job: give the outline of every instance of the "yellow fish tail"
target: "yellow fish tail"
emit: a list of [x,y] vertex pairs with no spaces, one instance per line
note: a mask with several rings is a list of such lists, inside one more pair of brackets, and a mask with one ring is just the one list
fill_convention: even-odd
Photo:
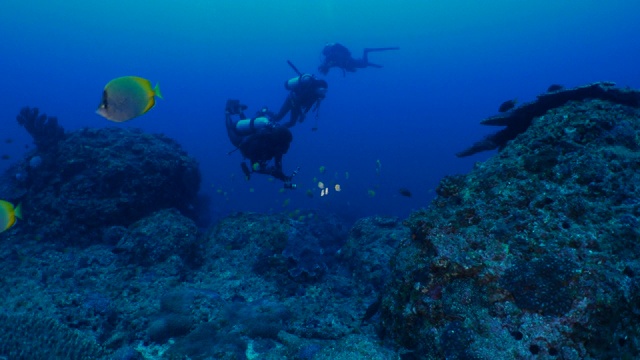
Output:
[[15,207],[14,212],[14,216],[21,220],[22,220],[22,214],[21,203],[20,203]]
[[156,83],[155,87],[153,89],[155,96],[156,96],[161,99],[163,99],[163,97],[160,91],[159,84],[160,83]]

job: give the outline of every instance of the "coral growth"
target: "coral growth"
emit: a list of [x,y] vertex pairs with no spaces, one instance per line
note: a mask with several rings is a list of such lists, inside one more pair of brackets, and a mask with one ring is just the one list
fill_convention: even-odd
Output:
[[42,151],[45,151],[54,146],[60,141],[64,139],[65,135],[64,129],[59,125],[56,117],[47,116],[45,113],[40,114],[38,108],[34,108],[24,107],[16,117],[19,124],[25,128],[32,137],[37,148]]
[[49,318],[37,313],[33,314],[24,314],[20,313],[8,314],[0,312],[0,353],[2,358],[11,359],[30,359],[34,360],[57,359],[82,360],[80,359],[98,358],[104,354],[102,347],[89,335],[66,326],[53,318]]
[[102,241],[104,230],[114,226],[127,226],[154,212],[169,208],[176,208],[186,214],[191,214],[191,208],[196,201],[200,183],[200,174],[197,162],[191,157],[174,141],[162,135],[146,134],[139,130],[114,128],[77,130],[58,137],[44,136],[52,133],[63,134],[61,128],[56,127],[55,118],[47,118],[43,115],[36,116],[38,111],[25,108],[23,112],[26,126],[39,144],[52,144],[52,139],[57,138],[56,151],[46,151],[49,147],[39,148],[40,159],[37,167],[31,166],[33,158],[24,161],[22,173],[26,174],[26,179],[13,185],[23,190],[22,200],[28,224],[24,229],[37,231],[37,236],[52,241],[69,244],[88,244]]
[[342,230],[339,223],[333,224],[330,218],[322,219],[315,218],[305,223],[301,223],[287,217],[252,214],[240,214],[224,219],[218,227],[219,237],[232,249],[243,245],[247,242],[259,245],[262,250],[255,254],[255,261],[252,266],[252,270],[256,273],[267,278],[280,279],[278,283],[289,291],[302,284],[313,282],[321,280],[328,270],[329,263],[335,256],[337,250],[345,242],[346,232]]
[[197,228],[193,221],[183,216],[176,209],[165,209],[157,212],[132,224],[127,230],[114,249],[125,263],[147,266],[163,262],[173,256],[175,261],[180,261],[182,265],[197,265],[201,263],[203,255],[202,250],[199,245]]
[[[29,337],[27,344],[50,349],[65,349],[66,344],[78,344],[77,349],[68,349],[90,357],[98,350],[110,359],[161,357],[175,359],[234,359],[255,358],[274,359],[351,358],[360,354],[369,358],[389,359],[392,352],[373,340],[375,317],[364,325],[361,320],[367,306],[377,294],[386,272],[383,268],[391,253],[385,254],[407,231],[396,218],[362,219],[354,238],[348,240],[353,252],[359,247],[357,259],[345,258],[334,250],[346,241],[346,225],[336,222],[334,217],[304,212],[305,221],[294,220],[284,215],[238,214],[225,219],[205,237],[199,237],[201,266],[179,268],[192,255],[193,224],[173,210],[162,210],[126,228],[119,226],[110,227],[104,243],[83,248],[54,246],[51,242],[31,241],[28,235],[4,238],[0,251],[0,272],[6,275],[0,279],[0,300],[6,313],[24,312],[35,313],[42,321],[28,326],[31,334],[46,334],[44,345]],[[312,279],[288,270],[306,266],[293,263],[298,257],[282,254],[295,233],[321,247],[325,256],[313,252],[312,261],[324,263],[325,271],[321,278]],[[15,335],[0,333],[0,340],[11,341],[6,348],[0,341],[0,355],[23,354],[23,358],[39,358],[38,349],[21,349],[13,340],[28,336],[22,331]],[[365,267],[373,272],[362,271],[356,274],[350,269]],[[9,326],[16,326],[12,318],[4,319],[0,314]],[[55,332],[49,332],[49,324],[56,324]],[[114,247],[117,238],[123,241]],[[251,271],[259,266],[261,272]]]

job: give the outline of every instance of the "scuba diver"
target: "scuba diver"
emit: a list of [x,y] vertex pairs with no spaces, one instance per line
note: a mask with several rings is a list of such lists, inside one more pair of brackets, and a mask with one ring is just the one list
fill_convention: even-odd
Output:
[[369,62],[368,57],[369,52],[395,50],[399,50],[399,47],[371,48],[364,48],[362,58],[358,59],[353,58],[349,50],[344,46],[338,43],[328,43],[323,49],[322,53],[325,57],[318,69],[322,74],[327,75],[331,67],[337,67],[343,70],[343,77],[348,72],[354,72],[359,68],[373,67],[378,68],[382,68],[382,65],[380,65]]
[[[272,121],[277,122],[281,120],[290,112],[290,119],[284,126],[288,128],[292,127],[298,122],[302,123],[310,110],[317,111],[323,99],[325,98],[328,86],[326,81],[315,77],[314,75],[300,72],[289,60],[288,63],[299,76],[290,79],[285,82],[285,88],[290,91],[278,113],[273,116]],[[316,130],[315,126],[312,130]]]
[[[249,160],[249,165],[243,161],[240,166],[248,180],[253,172],[270,175],[284,182],[284,188],[295,189],[297,185],[292,183],[293,177],[297,174],[298,170],[289,176],[285,175],[282,169],[282,156],[288,152],[293,137],[289,129],[272,121],[273,113],[266,108],[261,109],[253,118],[247,118],[244,113],[247,107],[236,100],[227,100],[225,111],[225,123],[230,141],[242,153],[243,157]],[[270,163],[273,158],[273,164]]]

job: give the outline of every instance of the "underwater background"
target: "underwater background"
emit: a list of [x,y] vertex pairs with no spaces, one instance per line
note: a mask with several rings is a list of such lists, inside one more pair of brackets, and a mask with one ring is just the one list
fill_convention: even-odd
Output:
[[[474,162],[488,158],[491,152],[459,160],[453,155],[490,130],[477,125],[479,119],[496,113],[499,103],[512,98],[528,102],[553,83],[572,86],[599,80],[615,81],[621,86],[640,86],[639,49],[632,44],[640,29],[636,16],[639,6],[625,1],[518,2],[514,1],[404,1],[400,3],[369,1],[191,1],[184,3],[169,1],[51,1],[4,1],[0,5],[0,46],[3,80],[0,86],[0,117],[4,119],[2,136],[16,141],[0,144],[0,152],[11,159],[0,162],[1,171],[22,154],[31,140],[12,118],[22,106],[30,105],[57,116],[64,129],[115,127],[135,127],[174,138],[199,162],[203,177],[201,193],[211,199],[212,220],[234,211],[278,212],[284,210],[324,208],[353,219],[374,214],[407,216],[411,211],[426,206],[435,195],[434,188],[443,175],[468,172]],[[399,46],[401,50],[370,54],[371,61],[384,65],[382,69],[367,68],[344,76],[337,69],[328,74],[329,92],[319,111],[318,131],[310,131],[316,121],[312,113],[304,123],[293,128],[294,140],[284,160],[285,173],[300,167],[297,190],[280,192],[281,184],[259,175],[246,182],[240,170],[240,153],[226,154],[233,149],[224,130],[224,102],[234,97],[249,105],[249,114],[265,105],[276,111],[288,93],[282,83],[295,75],[285,60],[291,60],[301,71],[316,72],[323,45],[330,42],[341,42],[357,57],[365,47]],[[104,85],[112,78],[135,74],[160,83],[164,98],[149,113],[126,124],[114,124],[95,114]],[[314,180],[340,184],[343,191],[322,198]],[[397,189],[405,187],[413,193],[411,198],[401,196]]]
[[[640,357],[640,54],[637,44],[639,5],[626,1],[483,1],[110,1],[4,1],[0,2],[0,115],[3,127],[0,142],[0,359],[89,359],[112,360],[173,359],[293,359],[298,360],[385,359],[636,359]],[[259,173],[246,180],[224,127],[226,99],[240,99],[250,115],[264,106],[276,111],[288,95],[283,83],[296,75],[288,62],[329,82],[328,93],[319,110],[291,129],[294,139],[283,163],[287,175],[299,167],[294,191]],[[149,112],[126,123],[112,123],[95,113],[108,81],[130,74],[161,84],[163,96]],[[347,46],[356,58],[368,47],[396,47],[400,50],[369,53],[370,61],[384,66],[344,74],[337,68],[325,76],[316,73],[324,45],[334,41]],[[517,99],[514,109],[497,113],[503,102]],[[331,190],[321,197],[320,181]]]

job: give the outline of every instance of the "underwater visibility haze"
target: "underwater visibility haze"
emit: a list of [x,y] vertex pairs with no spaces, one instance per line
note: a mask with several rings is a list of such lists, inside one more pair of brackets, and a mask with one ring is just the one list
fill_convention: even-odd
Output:
[[[303,1],[76,1],[3,0],[0,4],[0,116],[3,127],[0,139],[1,263],[6,310],[1,310],[0,358],[54,358],[327,359],[337,358],[416,359],[615,358],[640,357],[637,322],[639,209],[636,195],[640,125],[640,49],[637,45],[640,5],[630,1],[517,1],[513,0]],[[224,124],[228,100],[239,100],[249,118],[264,108],[277,113],[283,103],[297,100],[289,86],[303,72],[323,86],[320,104],[290,129],[292,140],[282,162],[283,177],[265,175],[257,162],[243,169],[243,151],[236,151]],[[344,71],[338,66],[322,71],[325,44],[342,43],[358,59],[366,48],[373,66]],[[46,295],[19,301],[23,292]]]
[[[0,110],[7,121],[3,133],[17,141],[2,148],[2,153],[17,158],[30,139],[12,120],[19,108],[29,104],[58,117],[65,129],[115,126],[94,114],[105,84],[117,76],[136,75],[160,84],[165,96],[150,113],[126,125],[169,135],[199,160],[203,174],[202,193],[210,196],[217,218],[231,211],[275,211],[302,208],[328,207],[357,217],[380,213],[403,216],[429,203],[434,189],[442,175],[469,171],[473,162],[487,157],[459,160],[452,155],[486,130],[477,125],[477,120],[496,113],[500,103],[513,97],[528,102],[553,83],[572,86],[600,80],[615,81],[624,86],[638,85],[637,50],[627,41],[638,31],[634,6],[621,1],[605,5],[594,1],[566,4],[549,1],[522,4],[511,1],[474,2],[470,1],[408,1],[399,5],[361,1],[248,2],[194,1],[184,5],[168,1],[111,2],[109,6],[90,1],[41,2],[3,1],[0,27],[5,39],[0,46],[4,76]],[[365,47],[399,46],[399,51],[372,53],[369,60],[384,65],[382,69],[369,68],[345,75],[333,69],[325,78],[330,86],[318,113],[293,129],[294,139],[283,165],[288,173],[299,166],[298,191],[279,193],[279,184],[257,175],[248,183],[243,180],[239,154],[227,155],[233,149],[224,130],[224,102],[233,97],[248,105],[250,115],[264,105],[276,111],[287,95],[283,82],[296,75],[285,61],[290,59],[301,71],[317,73],[323,45],[332,42],[343,43],[357,57]],[[321,198],[313,178],[342,185],[342,193]],[[412,189],[411,199],[397,194],[400,187]],[[315,195],[312,200],[304,194],[310,188]],[[376,172],[379,159],[383,171]]]

